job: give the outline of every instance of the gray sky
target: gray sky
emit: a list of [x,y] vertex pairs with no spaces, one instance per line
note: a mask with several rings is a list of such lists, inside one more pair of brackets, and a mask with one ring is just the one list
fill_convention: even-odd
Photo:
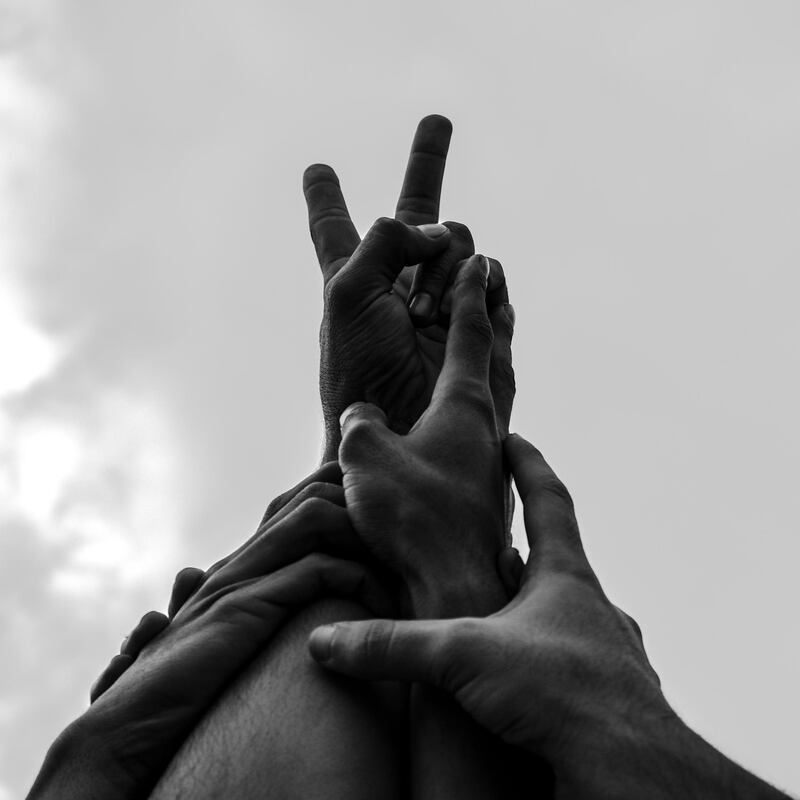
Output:
[[800,716],[797,560],[800,383],[797,370],[800,179],[800,5],[793,2],[648,2],[338,3],[61,0],[5,0],[0,6],[0,648],[0,800],[23,794],[56,732],[84,708],[90,683],[144,610],[164,607],[174,572],[188,564],[206,566],[251,533],[268,501],[315,467],[321,434],[316,383],[320,282],[307,230],[299,178],[306,164],[322,160],[336,167],[358,226],[392,211],[416,121],[428,112],[449,115],[455,127],[443,198],[443,217],[470,224],[479,250],[503,261],[518,317],[515,351],[519,389],[513,428],[538,444],[573,492],[590,557],[612,599],[637,618],[669,699],[693,727],[726,753],[785,789],[800,790],[795,720]]

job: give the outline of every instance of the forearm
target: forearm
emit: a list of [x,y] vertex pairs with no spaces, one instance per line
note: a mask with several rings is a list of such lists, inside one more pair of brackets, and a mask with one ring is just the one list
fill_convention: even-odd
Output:
[[589,800],[634,800],[644,797],[655,800],[791,800],[788,796],[748,772],[723,755],[690,729],[670,710],[652,714],[643,724],[609,724],[607,731],[597,730],[594,744],[585,748],[568,764],[557,769],[557,798]]

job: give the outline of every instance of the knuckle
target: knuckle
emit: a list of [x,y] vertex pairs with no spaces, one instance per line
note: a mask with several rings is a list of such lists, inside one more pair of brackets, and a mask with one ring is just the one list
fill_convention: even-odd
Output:
[[441,637],[441,652],[449,660],[460,660],[475,650],[476,642],[483,638],[484,624],[479,618],[463,618],[453,622]]
[[376,441],[375,432],[375,428],[371,421],[362,417],[362,418],[349,419],[342,440],[341,446],[348,457],[357,457],[362,455],[371,449]]
[[409,193],[404,193],[398,200],[397,208],[399,212],[412,212],[429,217],[437,216],[439,208],[438,199],[429,195]]
[[643,636],[641,628],[637,621],[629,614],[617,606],[617,609],[623,620],[626,623],[636,636],[640,643],[643,641]]
[[271,501],[268,505],[262,521],[262,524],[272,518],[286,503],[286,493],[283,493]]
[[326,499],[328,493],[329,487],[327,483],[319,481],[315,481],[303,487],[303,488],[298,495],[299,502],[306,502],[316,498]]
[[454,236],[466,243],[472,248],[474,240],[471,231],[468,226],[462,223],[452,221],[448,221],[444,223]]
[[[331,505],[329,501],[318,495],[309,495],[299,501],[295,514],[301,518],[297,521],[307,525],[314,525],[323,522],[327,517],[331,509]],[[307,492],[305,491],[311,487],[307,487],[302,491]]]
[[398,241],[404,234],[406,230],[405,224],[398,220],[388,217],[379,217],[374,223],[371,229],[373,236],[377,238],[394,242]]

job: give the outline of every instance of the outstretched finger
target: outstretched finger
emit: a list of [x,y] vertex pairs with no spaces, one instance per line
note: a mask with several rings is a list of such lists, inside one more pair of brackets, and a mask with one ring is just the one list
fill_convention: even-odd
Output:
[[439,115],[430,115],[420,120],[412,145],[404,180],[396,209],[395,218],[411,225],[438,222],[440,197],[447,155],[452,133],[452,125],[448,119]]
[[354,252],[360,241],[357,231],[350,218],[337,175],[331,167],[323,164],[313,164],[305,170],[303,178],[303,188],[308,210],[310,232],[325,282],[327,282]]
[[493,333],[486,306],[486,292],[489,268],[488,260],[483,255],[474,255],[466,261],[459,270],[454,284],[452,309],[443,367],[435,388],[434,397],[466,384],[477,386],[486,385],[488,390],[489,367],[493,341]]
[[590,569],[582,545],[572,500],[567,489],[547,463],[539,450],[519,435],[511,434],[504,441],[504,453],[509,463],[524,509],[525,528],[531,552],[526,569],[526,573],[536,567],[559,569]]

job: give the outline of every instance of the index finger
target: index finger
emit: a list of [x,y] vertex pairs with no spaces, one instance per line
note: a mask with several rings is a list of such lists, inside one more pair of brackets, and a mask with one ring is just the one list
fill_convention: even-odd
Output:
[[436,387],[435,394],[441,391],[440,386],[447,387],[466,381],[471,384],[485,384],[486,394],[489,395],[489,366],[493,340],[493,333],[486,306],[486,295],[489,267],[487,257],[480,255],[473,255],[460,267],[454,283],[451,314],[444,363]]
[[360,238],[350,218],[337,175],[331,167],[323,164],[313,164],[305,170],[303,178],[303,188],[308,210],[310,232],[324,279],[327,282],[352,254],[360,242]]
[[429,115],[420,121],[413,141],[402,188],[396,209],[395,218],[409,225],[418,225],[433,222],[438,222],[440,197],[445,167],[452,131],[452,125],[448,119],[439,115]]

